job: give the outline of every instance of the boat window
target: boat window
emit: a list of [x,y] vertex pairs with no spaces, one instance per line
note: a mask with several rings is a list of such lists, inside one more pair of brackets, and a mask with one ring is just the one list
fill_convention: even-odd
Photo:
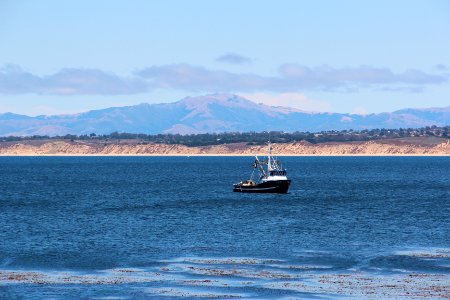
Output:
[[270,171],[269,175],[272,176],[284,176],[286,175],[286,171],[282,170],[284,171]]

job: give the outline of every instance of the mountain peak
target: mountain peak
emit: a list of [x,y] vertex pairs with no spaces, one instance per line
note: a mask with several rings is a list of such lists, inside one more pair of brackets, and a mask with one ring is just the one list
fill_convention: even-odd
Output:
[[5,112],[7,113],[0,113],[0,119],[3,120],[11,120],[24,119],[28,119],[33,118],[25,115],[17,114],[9,112]]
[[439,107],[421,108],[407,108],[395,111],[394,113],[403,113],[416,112],[420,111],[421,112],[440,113],[450,113],[450,106],[446,106],[448,107]]
[[187,134],[191,133],[247,131],[307,131],[316,132],[324,130],[391,128],[423,127],[432,125],[445,126],[450,124],[450,108],[413,109],[401,110],[392,113],[372,114],[364,116],[334,113],[321,114],[305,112],[287,107],[276,107],[263,104],[257,104],[238,95],[225,93],[216,93],[202,96],[188,97],[173,103],[148,104],[100,109],[73,115],[60,115],[44,117],[32,117],[17,115],[12,113],[0,114],[0,136],[15,135],[63,135],[69,132],[75,134],[108,134],[115,131],[121,132],[155,134],[160,133],[178,133]]
[[209,94],[203,96],[187,97],[177,102],[185,105],[191,107],[202,106],[210,104],[233,105],[231,106],[240,105],[256,105],[256,103],[241,97],[237,95],[225,93],[217,93],[213,94]]

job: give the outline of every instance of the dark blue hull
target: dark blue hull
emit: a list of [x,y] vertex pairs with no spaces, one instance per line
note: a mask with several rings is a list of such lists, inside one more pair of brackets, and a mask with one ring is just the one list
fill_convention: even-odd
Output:
[[259,183],[255,185],[246,186],[246,185],[239,184],[235,184],[233,190],[233,192],[251,193],[287,193],[291,182],[291,180],[279,180],[275,181],[270,181]]

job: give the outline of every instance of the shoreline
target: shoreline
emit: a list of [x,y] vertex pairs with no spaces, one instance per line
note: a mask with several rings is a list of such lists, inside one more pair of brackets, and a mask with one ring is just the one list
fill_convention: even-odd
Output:
[[[262,156],[266,156],[266,154],[261,154],[261,153],[252,155],[250,154],[63,154],[60,153],[56,154],[0,154],[0,157],[247,157]],[[274,156],[283,157],[450,157],[450,154],[436,154],[431,154],[277,154]]]
[[[228,156],[232,157],[237,156],[249,157],[254,155],[263,156],[267,155],[267,145],[250,145],[246,143],[239,143],[201,146],[187,146],[179,144],[163,144],[149,143],[137,140],[100,141],[84,140],[29,140],[16,142],[0,142],[0,157],[53,156],[65,156],[70,157],[87,156],[114,156],[121,157],[134,156],[138,157],[163,156],[183,157],[190,156]],[[272,153],[277,156],[302,156],[306,157],[313,156],[318,157],[325,156],[350,156],[354,157],[361,156],[450,156],[450,139],[434,139],[420,138],[418,139],[398,139],[361,142],[334,142],[314,144],[305,141],[289,143],[272,143]]]

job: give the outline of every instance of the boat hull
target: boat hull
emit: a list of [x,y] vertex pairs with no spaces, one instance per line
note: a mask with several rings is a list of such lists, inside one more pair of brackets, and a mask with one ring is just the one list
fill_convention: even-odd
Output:
[[291,182],[291,180],[276,180],[274,181],[270,181],[262,182],[252,186],[247,186],[240,184],[235,184],[233,190],[233,192],[251,193],[287,193]]

